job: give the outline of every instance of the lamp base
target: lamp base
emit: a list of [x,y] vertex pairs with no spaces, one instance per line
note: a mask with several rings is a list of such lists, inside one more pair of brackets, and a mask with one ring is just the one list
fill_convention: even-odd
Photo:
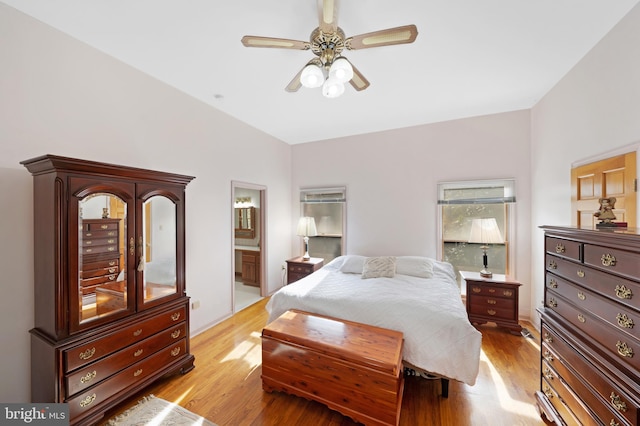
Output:
[[492,277],[492,272],[486,269],[482,269],[480,272],[481,277],[490,278]]
[[310,256],[308,252],[304,254],[302,258],[304,259],[302,260],[310,260]]

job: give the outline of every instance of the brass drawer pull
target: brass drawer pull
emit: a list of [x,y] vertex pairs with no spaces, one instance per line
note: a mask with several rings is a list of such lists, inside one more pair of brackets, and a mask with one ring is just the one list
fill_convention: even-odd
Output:
[[177,321],[180,317],[181,315],[178,311],[177,313],[173,313],[171,316],[171,318],[173,321]]
[[83,352],[79,354],[79,358],[83,360],[87,360],[91,358],[95,353],[96,350],[95,347],[90,348],[92,349],[88,349]]
[[100,228],[104,230],[108,229],[108,225],[101,225]]
[[581,323],[585,323],[586,322],[586,318],[581,314],[578,315],[578,319]]
[[627,289],[626,286],[622,285],[616,285],[615,292],[617,297],[621,299],[631,299],[633,295],[632,291],[631,289]]
[[108,245],[109,244],[111,244],[115,243],[115,240],[114,239],[111,239],[107,240]]
[[113,274],[116,270],[116,268],[108,268],[108,272],[111,274]]
[[115,231],[111,231],[107,233],[107,236],[115,236],[116,234],[116,232]]
[[94,370],[94,371],[88,373],[80,379],[80,382],[84,384],[89,382],[95,378],[97,374],[97,371]]
[[143,370],[141,369],[139,369],[134,372],[134,377],[137,377],[142,374]]
[[90,240],[88,240],[84,242],[86,245],[92,245],[92,241]]
[[497,301],[492,299],[488,299],[487,302],[489,304],[494,305],[498,302]]
[[603,266],[607,266],[607,267],[616,265],[616,260],[615,256],[612,255],[607,253],[602,255],[601,260]]
[[179,355],[179,354],[181,350],[181,348],[179,347],[177,347],[173,349],[172,348],[171,355],[175,357],[175,356]]
[[513,295],[513,291],[509,290],[503,290],[503,296],[510,297]]
[[545,385],[543,388],[543,391],[546,397],[550,399],[553,398],[554,394],[550,387]]
[[80,402],[80,407],[83,408],[87,407],[88,406],[94,402],[97,396],[95,393],[91,395],[89,395],[81,401]]
[[616,317],[618,325],[619,325],[624,328],[629,328],[629,329],[634,327],[634,323],[633,319],[630,318],[629,319],[627,315],[622,313],[618,313]]
[[547,350],[545,350],[543,354],[543,358],[548,362],[552,363],[554,359],[550,352]]
[[133,332],[133,336],[137,337],[141,335],[143,331],[142,329],[138,329]]
[[544,370],[543,375],[546,379],[551,380],[555,379],[554,378],[554,376],[550,368],[546,367]]
[[627,407],[625,402],[621,400],[621,397],[613,392],[612,392],[610,396],[611,404],[620,412],[625,412],[627,411]]
[[553,339],[554,340],[552,335],[546,332],[544,338],[545,342],[549,343],[553,343]]
[[556,253],[560,254],[565,252],[565,246],[563,244],[559,243],[558,243],[555,248]]
[[108,265],[111,266],[112,266],[116,265],[116,261],[109,261]]
[[488,291],[490,293],[495,293],[496,291],[497,290],[493,288],[489,288]]
[[609,426],[620,426],[620,423],[616,422],[615,419],[611,419],[610,424],[609,422]]
[[143,349],[138,349],[138,350],[134,352],[134,357],[138,357],[138,356],[142,355],[143,351]]
[[480,287],[472,287],[472,292],[476,293],[480,293],[482,291]]
[[579,299],[584,301],[585,299],[586,301],[586,295],[582,292],[578,292],[578,297]]
[[109,246],[107,250],[112,252],[116,250],[118,248],[114,246]]
[[584,278],[585,274],[586,273],[582,270],[577,270],[577,276],[581,278]]
[[621,356],[625,357],[632,358],[634,354],[633,352],[633,348],[629,347],[627,343],[625,342],[617,341],[616,345],[617,349],[617,351]]
[[554,308],[557,307],[557,301],[554,299],[550,299],[548,303],[548,307],[549,306]]
[[548,265],[548,268],[551,269],[557,269],[557,263],[553,260],[551,260]]
[[554,289],[559,287],[558,286],[558,285],[555,279],[550,279],[549,283],[549,287]]
[[179,337],[181,334],[181,330],[177,330],[171,333],[171,337],[175,339]]

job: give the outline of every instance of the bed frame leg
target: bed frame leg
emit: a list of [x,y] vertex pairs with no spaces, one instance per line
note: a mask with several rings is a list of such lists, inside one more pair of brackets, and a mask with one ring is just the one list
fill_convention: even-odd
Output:
[[449,384],[449,379],[443,378],[441,378],[441,385],[442,397],[444,398],[448,398]]

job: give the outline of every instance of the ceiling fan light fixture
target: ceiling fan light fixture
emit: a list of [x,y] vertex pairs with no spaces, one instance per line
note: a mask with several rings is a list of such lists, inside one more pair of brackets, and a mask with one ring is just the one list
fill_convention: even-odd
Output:
[[345,92],[345,87],[343,83],[337,79],[330,76],[324,83],[322,87],[322,93],[324,97],[331,98],[335,98],[340,96]]
[[354,74],[352,65],[350,63],[347,59],[342,57],[338,57],[338,58],[334,60],[330,67],[329,72],[329,77],[336,79],[342,83],[346,83],[352,79]]
[[303,86],[309,88],[316,88],[322,86],[325,80],[324,74],[319,66],[315,64],[308,64],[303,70],[300,76],[300,81]]

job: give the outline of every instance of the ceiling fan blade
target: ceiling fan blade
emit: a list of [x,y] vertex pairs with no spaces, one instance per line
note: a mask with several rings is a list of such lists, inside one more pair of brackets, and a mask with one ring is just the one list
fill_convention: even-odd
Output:
[[294,40],[279,38],[246,35],[241,40],[244,46],[249,47],[278,48],[304,50],[310,49],[310,44],[309,42]]
[[416,38],[418,33],[416,25],[407,25],[404,26],[386,29],[347,38],[345,41],[345,45],[347,49],[352,50],[369,48],[390,45],[412,43]]
[[332,33],[336,32],[338,27],[337,25],[339,5],[339,0],[318,0],[319,27],[322,32],[327,33]]
[[352,63],[353,72],[353,76],[351,80],[350,79],[350,83],[355,90],[360,91],[364,90],[369,87],[370,84],[368,80],[364,77],[360,71],[355,68]]
[[304,70],[304,66],[295,76],[291,81],[285,88],[286,92],[295,92],[299,90],[302,85],[300,78],[303,70]]

